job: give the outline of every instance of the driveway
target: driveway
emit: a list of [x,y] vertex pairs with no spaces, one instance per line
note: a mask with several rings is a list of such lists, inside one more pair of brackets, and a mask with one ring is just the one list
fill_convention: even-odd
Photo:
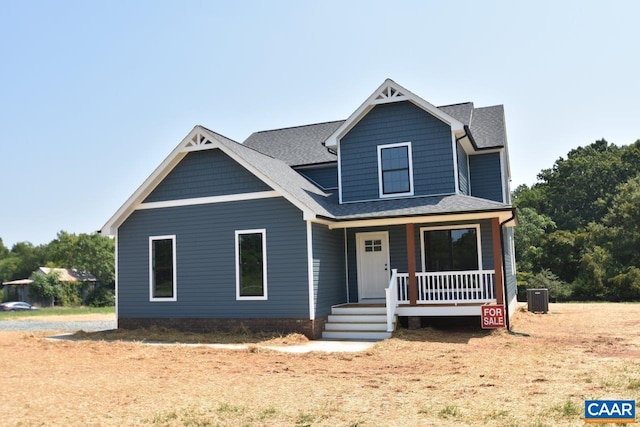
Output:
[[6,320],[0,322],[0,331],[12,331],[35,332],[76,332],[82,330],[86,332],[92,332],[104,330],[116,329],[116,321],[52,321],[30,320]]

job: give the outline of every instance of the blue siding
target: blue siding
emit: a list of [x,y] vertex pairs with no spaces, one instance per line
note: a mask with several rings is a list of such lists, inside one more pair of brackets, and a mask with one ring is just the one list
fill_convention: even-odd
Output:
[[315,304],[317,318],[330,314],[332,305],[343,303],[347,302],[345,276],[344,235],[344,229],[330,230],[326,226],[318,224],[312,224],[313,269]]
[[146,199],[145,202],[152,202],[211,196],[215,196],[272,190],[271,188],[221,151],[216,149],[188,153],[180,162],[154,190]]
[[458,173],[459,189],[462,194],[469,195],[469,180],[468,161],[468,157],[459,142],[457,144],[457,155]]
[[[358,228],[347,229],[347,238],[348,244],[347,253],[348,257],[349,295],[349,302],[358,302],[356,234],[362,232],[388,231],[391,269],[396,269],[400,272],[408,272],[406,245],[406,225],[396,225],[394,226]],[[480,230],[482,261],[482,269],[489,270],[494,270],[493,241],[490,220],[481,220],[456,223],[442,223],[414,224],[416,263],[417,272],[422,270],[422,255],[420,229],[426,227],[453,226],[465,224],[480,224]]]
[[501,162],[500,161],[500,153],[491,153],[487,154],[475,155],[469,157],[469,161],[471,185],[471,195],[477,197],[496,201],[503,202]]
[[318,185],[324,189],[334,189],[338,188],[338,180],[337,163],[329,165],[325,165],[311,168],[311,167],[296,169],[296,171],[315,184]]
[[[118,230],[118,301],[119,317],[127,318],[309,318],[306,234],[306,226],[300,211],[283,198],[268,199],[135,211]],[[236,301],[235,250],[235,230],[266,228],[268,301]],[[149,302],[148,243],[149,236],[176,234],[177,274],[177,302]]]
[[340,148],[342,191],[342,200],[346,202],[379,199],[379,190],[377,149],[378,145],[406,142],[411,142],[412,146],[414,184],[414,195],[418,196],[438,194],[450,194],[455,192],[454,161],[450,126],[406,100],[405,102],[377,105],[340,140]]

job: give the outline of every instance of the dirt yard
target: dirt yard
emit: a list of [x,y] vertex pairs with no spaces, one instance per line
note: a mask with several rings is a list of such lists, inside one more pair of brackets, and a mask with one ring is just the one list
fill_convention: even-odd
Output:
[[256,343],[246,350],[222,350],[201,346],[174,345],[160,346],[139,343],[88,341],[49,341],[44,335],[9,332],[0,332],[0,363],[2,367],[2,425],[143,426],[440,426],[455,425],[534,426],[583,425],[584,399],[634,399],[640,403],[640,304],[552,304],[548,315],[519,312],[513,322],[514,335],[505,331],[487,332],[477,329],[399,331],[394,338],[377,344],[368,352],[348,354],[287,354],[263,349]]

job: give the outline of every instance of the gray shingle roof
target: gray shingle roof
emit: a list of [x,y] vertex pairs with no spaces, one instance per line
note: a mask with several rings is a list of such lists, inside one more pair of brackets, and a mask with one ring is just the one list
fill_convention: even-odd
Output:
[[502,105],[488,107],[474,108],[470,128],[470,129],[477,147],[479,149],[499,148],[505,146],[506,134],[504,116],[504,109]]
[[221,143],[248,162],[266,177],[270,179],[316,214],[323,217],[337,220],[364,219],[397,216],[426,215],[497,210],[508,208],[506,204],[464,195],[454,195],[393,199],[366,202],[339,204],[337,194],[326,193],[314,185],[284,162],[241,144],[207,129],[218,136]]
[[446,113],[468,126],[470,124],[474,107],[473,102],[468,102],[464,103],[445,106],[438,107],[438,109]]
[[343,220],[380,218],[402,216],[425,215],[433,215],[468,212],[476,212],[508,209],[509,205],[497,202],[464,195],[454,194],[448,195],[383,200],[344,204],[340,205],[335,195],[328,199],[329,207],[334,219]]
[[509,205],[470,196],[456,194],[452,195],[393,199],[374,201],[343,204],[339,204],[337,194],[327,193],[318,188],[284,162],[206,129],[210,132],[220,136],[219,140],[227,148],[240,156],[261,173],[317,215],[330,219],[341,220],[380,218],[398,216],[425,215],[434,215],[451,213],[474,212],[509,209]]
[[[323,144],[332,133],[345,122],[342,120],[287,128],[256,132],[249,136],[242,144],[246,146],[283,161],[290,166],[297,166],[337,161],[337,157],[326,149]],[[469,127],[477,149],[488,149],[505,147],[505,138],[504,110],[502,105],[488,107],[474,108],[472,101],[458,104],[443,106],[438,108]]]
[[327,199],[329,195],[314,185],[284,162],[283,161],[262,153],[252,148],[234,141],[203,127],[203,128],[219,137],[217,140],[230,150],[245,160],[259,172],[266,177],[271,180],[284,191],[292,196],[310,210],[319,215],[326,216],[332,216],[321,201]]
[[255,132],[246,139],[242,144],[281,160],[291,166],[337,161],[337,157],[326,149],[323,144],[326,140],[344,121],[343,120],[274,130]]

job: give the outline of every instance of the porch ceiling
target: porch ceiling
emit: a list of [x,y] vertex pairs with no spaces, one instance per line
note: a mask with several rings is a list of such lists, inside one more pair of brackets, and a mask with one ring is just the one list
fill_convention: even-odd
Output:
[[448,222],[456,222],[485,219],[498,218],[500,222],[509,221],[504,225],[511,228],[518,224],[514,216],[514,212],[512,208],[508,208],[503,210],[499,210],[475,212],[448,213],[424,215],[399,216],[379,218],[368,218],[352,219],[333,221],[327,221],[326,223],[330,229],[379,226],[408,224],[412,223],[417,224]]

